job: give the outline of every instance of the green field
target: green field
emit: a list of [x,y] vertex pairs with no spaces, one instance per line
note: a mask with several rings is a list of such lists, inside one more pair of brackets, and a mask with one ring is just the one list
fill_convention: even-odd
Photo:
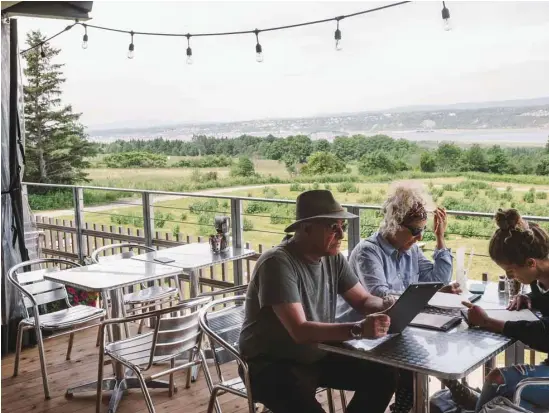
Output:
[[[522,183],[515,175],[511,183],[504,177],[490,181],[493,176],[477,174],[474,181],[467,176],[440,176],[436,174],[421,174],[423,178],[414,180],[424,184],[437,205],[451,205],[450,209],[492,212],[499,207],[516,207],[525,214],[544,216],[549,216],[549,203],[548,199],[549,181],[533,177],[536,184],[528,183],[526,176]],[[161,237],[190,236],[194,239],[198,236],[206,236],[211,232],[214,215],[230,214],[229,202],[225,200],[206,200],[202,198],[182,198],[166,200],[158,197],[154,203],[155,213],[155,229]],[[365,182],[323,183],[307,182],[288,184],[257,185],[251,188],[243,188],[247,181],[239,182],[239,188],[214,188],[207,191],[212,194],[294,200],[301,191],[314,188],[330,188],[341,203],[373,205],[380,205],[386,197],[391,183],[384,176],[381,182]],[[89,169],[92,185],[126,188],[141,188],[168,190],[190,181],[197,173],[191,169],[179,168],[145,169],[105,169]],[[293,206],[288,207],[280,203],[243,202],[245,239],[256,251],[261,243],[264,249],[279,242],[283,236],[283,230],[294,214]],[[453,248],[466,247],[468,253],[473,249],[475,254],[470,276],[478,279],[483,272],[488,272],[493,281],[501,272],[486,255],[488,238],[495,228],[491,219],[458,219],[452,216],[449,220],[447,244]],[[119,227],[135,229],[143,227],[141,206],[113,205],[98,210],[85,212],[85,223],[111,227],[117,231]],[[287,181],[291,178],[282,165],[275,161],[261,160],[255,162],[256,172],[264,176],[270,175]],[[375,230],[380,221],[380,216],[374,211],[363,211],[361,217],[361,236],[367,236]],[[427,255],[434,246],[434,236],[427,231],[425,240]],[[217,171],[219,179],[228,176],[228,168],[213,168],[209,171]],[[525,202],[525,195],[532,189],[533,202]],[[72,214],[56,218],[69,220],[73,218]],[[364,181],[375,181],[375,177],[366,177]],[[139,203],[139,198],[123,201]],[[199,170],[203,174],[209,170]]]

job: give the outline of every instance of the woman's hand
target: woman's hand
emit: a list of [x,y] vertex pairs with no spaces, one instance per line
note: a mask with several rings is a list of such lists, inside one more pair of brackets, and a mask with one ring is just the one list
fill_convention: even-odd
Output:
[[462,289],[460,288],[460,284],[456,282],[446,285],[439,290],[439,292],[445,293],[456,294],[460,294],[462,293]]
[[447,215],[445,209],[438,207],[434,212],[434,232],[437,239],[444,239],[445,232],[447,228]]
[[511,311],[515,310],[519,310],[527,308],[531,310],[532,306],[531,300],[529,296],[522,294],[518,294],[520,295],[515,296],[507,308],[507,309]]

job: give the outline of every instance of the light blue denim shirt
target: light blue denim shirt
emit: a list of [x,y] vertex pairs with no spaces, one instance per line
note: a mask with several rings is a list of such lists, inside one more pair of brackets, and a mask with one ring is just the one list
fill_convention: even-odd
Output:
[[[434,263],[426,257],[416,243],[408,251],[401,253],[390,244],[380,233],[377,232],[369,238],[361,241],[353,250],[349,258],[349,264],[363,285],[371,294],[381,297],[391,294],[401,294],[411,283],[426,282],[441,282],[447,285],[452,279],[452,256],[449,249],[435,250],[433,255]],[[337,322],[352,322],[362,319],[362,315],[353,310],[342,297],[338,297],[336,316]]]
[[369,238],[360,242],[353,250],[349,259],[350,266],[369,292],[374,295],[382,297],[388,294],[403,292],[410,284],[421,282],[441,282],[447,285],[452,279],[452,256],[449,249],[435,250],[433,256],[434,263],[426,257],[416,243],[408,250],[401,253],[390,244],[381,234],[377,232]]

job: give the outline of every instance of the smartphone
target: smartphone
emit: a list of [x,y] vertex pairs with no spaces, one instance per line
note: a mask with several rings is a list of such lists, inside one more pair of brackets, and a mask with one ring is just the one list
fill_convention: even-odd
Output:
[[482,294],[484,293],[486,288],[485,284],[472,284],[469,289],[470,292],[474,294]]
[[170,263],[175,261],[176,260],[171,258],[165,257],[158,257],[153,259],[155,260],[153,261],[158,262],[164,264]]

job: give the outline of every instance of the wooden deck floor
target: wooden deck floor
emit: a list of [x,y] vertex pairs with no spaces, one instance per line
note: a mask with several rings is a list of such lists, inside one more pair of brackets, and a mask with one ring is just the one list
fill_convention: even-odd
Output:
[[[44,399],[38,351],[37,347],[24,349],[21,356],[19,376],[13,378],[14,353],[2,358],[1,367],[1,412],[18,413],[30,412],[39,413],[82,413],[95,412],[95,394],[77,395],[70,399],[65,398],[65,390],[70,385],[76,385],[97,379],[98,349],[95,345],[97,329],[91,329],[76,335],[70,362],[65,360],[68,336],[45,340],[46,356],[51,396],[50,400]],[[166,390],[152,390],[151,395],[157,412],[192,413],[206,412],[209,394],[203,374],[201,373],[198,380],[188,389],[184,389],[185,373],[181,372],[176,375],[177,392],[171,399]],[[142,395],[138,389],[133,389],[123,399],[118,410],[119,413],[146,413],[147,409]],[[247,412],[247,405],[244,399],[229,394],[221,396],[220,401],[223,413]],[[223,373],[226,378],[236,377],[236,365],[228,364]],[[107,411],[110,393],[105,391],[103,399],[103,412]],[[325,405],[326,398],[325,393],[318,396]],[[105,376],[111,372],[110,366],[105,366]],[[338,398],[335,406],[342,409]]]

